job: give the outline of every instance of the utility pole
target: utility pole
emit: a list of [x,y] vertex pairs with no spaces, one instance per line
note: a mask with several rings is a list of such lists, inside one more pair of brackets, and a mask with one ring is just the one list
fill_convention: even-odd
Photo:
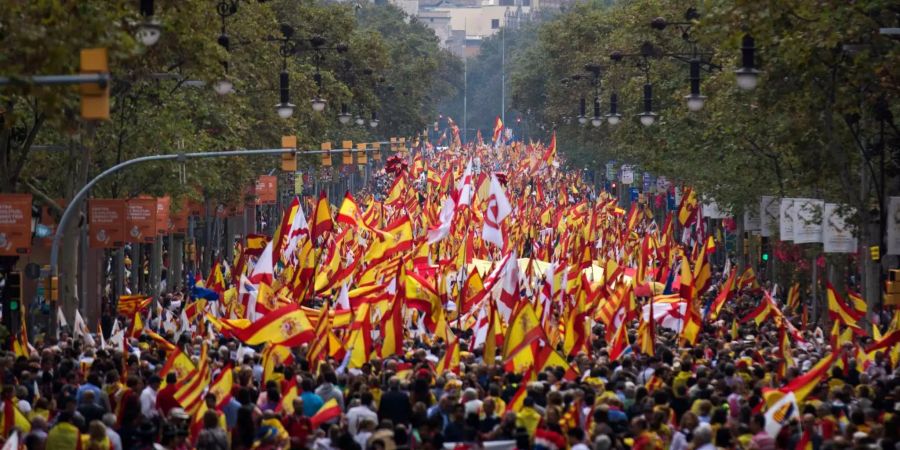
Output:
[[[505,22],[501,28],[501,122],[505,124],[506,123],[505,114],[505,46]],[[504,19],[508,18],[505,14]]]

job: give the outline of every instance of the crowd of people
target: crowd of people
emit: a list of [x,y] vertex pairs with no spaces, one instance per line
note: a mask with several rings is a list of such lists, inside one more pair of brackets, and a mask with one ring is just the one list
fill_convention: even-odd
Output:
[[[685,187],[679,211],[669,211],[665,226],[656,225],[648,206],[635,203],[627,214],[607,192],[601,195],[577,176],[559,171],[554,138],[546,148],[517,145],[473,148],[432,158],[390,158],[364,213],[348,195],[336,216],[326,197],[320,198],[307,223],[302,207],[284,218],[278,234],[248,255],[249,243],[230,270],[212,269],[202,299],[192,298],[198,287],[161,296],[152,302],[131,298],[132,311],[109,307],[121,338],[94,336],[84,327],[28,343],[16,339],[14,356],[0,358],[3,403],[0,423],[8,448],[60,450],[295,450],[466,450],[533,450],[900,449],[900,390],[898,372],[900,321],[884,312],[851,310],[832,328],[834,317],[820,312],[810,322],[797,288],[782,298],[770,284],[756,282],[751,268],[736,282],[736,268],[714,267],[705,252],[716,245],[703,229],[696,195]],[[473,300],[439,284],[464,270],[481,299]],[[648,286],[668,280],[659,296],[668,318],[659,319]],[[472,169],[472,153],[497,162],[489,174]],[[478,257],[494,271],[480,281],[470,263]],[[516,335],[520,344],[499,356],[495,344]],[[691,243],[680,243],[671,224],[678,220]],[[605,281],[587,279],[601,263]],[[530,258],[519,272],[515,251]],[[534,260],[554,260],[540,271],[533,269]],[[348,287],[364,291],[351,303]],[[668,292],[679,272],[679,293]],[[876,327],[863,329],[865,314]]]
[[[183,449],[213,450],[265,449],[370,450],[466,448],[482,445],[487,448],[602,450],[613,449],[784,449],[893,448],[900,443],[900,384],[887,352],[880,352],[864,368],[848,357],[805,399],[798,414],[774,436],[766,432],[766,419],[760,411],[764,389],[777,387],[807,370],[831,350],[828,340],[808,331],[802,334],[811,344],[793,354],[797,364],[779,376],[777,332],[772,324],[743,324],[735,337],[728,324],[756,306],[761,298],[750,294],[727,306],[717,322],[707,324],[696,347],[678,348],[676,336],[661,329],[657,336],[656,355],[651,357],[630,353],[610,362],[601,324],[593,331],[590,354],[583,353],[572,359],[582,375],[569,381],[560,369],[549,368],[529,379],[505,370],[502,362],[483,361],[481,351],[462,352],[459,373],[435,373],[435,364],[444,352],[444,344],[407,340],[403,356],[372,360],[359,369],[345,370],[339,361],[329,360],[319,368],[310,367],[305,356],[307,345],[294,349],[293,364],[277,366],[264,382],[261,354],[231,339],[182,335],[177,343],[196,360],[203,340],[214,349],[209,355],[214,379],[220,371],[234,370],[234,386],[225,405],[217,410],[217,395],[208,392],[203,417],[191,417],[174,398],[178,383],[174,372],[161,380],[158,374],[166,361],[166,350],[148,335],[133,341],[130,353],[90,346],[63,333],[58,341],[40,343],[30,357],[2,358],[3,432],[6,437],[18,430],[23,448],[56,450]],[[335,400],[342,414],[320,424],[311,422],[323,404]],[[283,387],[293,379],[302,393],[291,401],[293,412],[287,413],[282,406]],[[520,410],[512,411],[507,407],[524,383],[527,394]],[[459,330],[464,344],[472,335]]]

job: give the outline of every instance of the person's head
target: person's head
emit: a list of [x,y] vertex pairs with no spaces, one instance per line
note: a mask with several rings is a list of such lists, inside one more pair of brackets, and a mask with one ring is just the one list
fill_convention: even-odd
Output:
[[161,382],[161,378],[157,375],[153,374],[149,379],[148,382],[148,386],[149,386],[154,390],[158,390],[160,386]]
[[713,435],[712,427],[706,423],[702,423],[696,427],[693,431],[693,441],[694,445],[693,448],[698,448],[704,445],[711,443]]
[[370,407],[374,404],[374,397],[372,393],[368,391],[364,391],[361,395],[360,399],[363,406],[367,406]]
[[463,421],[465,416],[465,405],[463,404],[457,403],[453,405],[452,414],[453,420],[459,422]]
[[95,401],[95,394],[93,391],[87,390],[82,393],[82,404],[93,404]]
[[217,402],[217,398],[215,394],[210,392],[205,395],[204,399],[205,403],[208,410],[215,410]]
[[751,432],[757,433],[765,429],[766,420],[763,414],[757,414],[752,417],[750,425]]
[[88,430],[89,435],[91,440],[98,441],[103,441],[106,437],[106,426],[101,421],[95,420],[90,422]]
[[495,401],[492,397],[488,397],[483,401],[482,406],[483,411],[486,417],[492,417],[494,413],[495,409]]
[[568,441],[570,445],[575,445],[575,444],[583,442],[585,435],[584,431],[581,428],[575,427],[568,430],[567,435]]
[[102,420],[104,424],[105,425],[109,428],[115,428],[117,424],[117,418],[115,414],[111,413],[107,413],[102,416]]

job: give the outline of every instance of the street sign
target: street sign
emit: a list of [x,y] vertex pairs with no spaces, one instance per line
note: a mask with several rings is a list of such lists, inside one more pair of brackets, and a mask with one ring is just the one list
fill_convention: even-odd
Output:
[[614,181],[616,178],[616,170],[613,162],[610,162],[606,164],[606,179],[609,181]]
[[633,168],[627,165],[623,165],[622,168],[621,183],[629,185],[634,183],[634,175]]

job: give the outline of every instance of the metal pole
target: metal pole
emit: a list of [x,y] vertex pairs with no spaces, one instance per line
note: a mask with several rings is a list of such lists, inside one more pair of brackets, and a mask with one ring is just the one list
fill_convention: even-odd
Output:
[[501,59],[502,57],[501,66],[501,122],[506,124],[505,113],[505,26],[505,22],[504,25],[501,29]]
[[0,76],[0,85],[9,85],[13,84],[22,85],[60,85],[83,84],[94,84],[107,85],[111,80],[111,76],[107,73],[95,73],[93,74],[55,75],[41,75],[26,77],[10,77]]

